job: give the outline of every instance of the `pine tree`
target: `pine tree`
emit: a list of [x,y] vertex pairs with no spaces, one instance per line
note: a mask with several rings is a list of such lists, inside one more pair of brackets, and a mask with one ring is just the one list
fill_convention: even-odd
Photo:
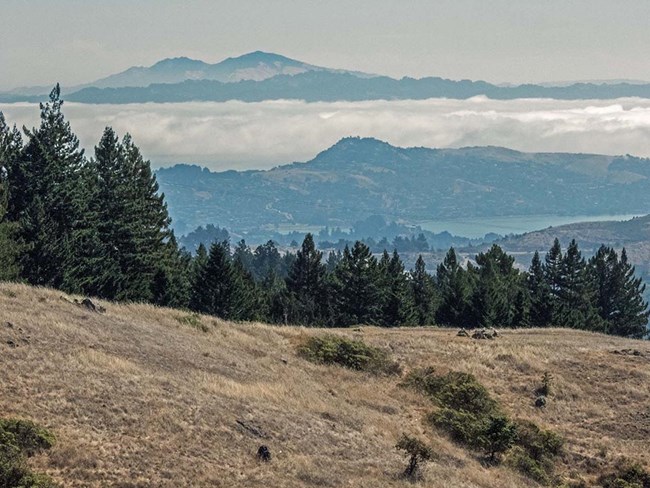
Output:
[[378,265],[381,301],[381,305],[380,320],[382,325],[393,327],[404,325],[415,325],[416,321],[413,299],[411,292],[408,276],[405,272],[404,266],[396,250],[394,250],[391,256],[385,251]]
[[227,241],[220,243],[216,242],[211,245],[207,261],[198,274],[198,280],[193,288],[193,295],[191,301],[194,310],[226,319],[232,319],[235,306],[235,296],[236,276],[232,265]]
[[203,298],[203,284],[201,280],[209,259],[207,250],[203,243],[200,243],[197,249],[196,254],[191,260],[189,272],[189,284],[190,288],[189,293],[189,308],[193,310],[201,310],[202,306],[200,302]]
[[18,243],[17,224],[9,220],[9,212],[10,196],[13,189],[10,185],[10,175],[13,167],[19,159],[22,148],[22,139],[19,132],[15,126],[11,130],[6,123],[3,113],[0,111],[0,281],[16,280],[20,274],[20,268],[18,264],[20,254],[23,249]]
[[530,310],[529,317],[530,325],[536,327],[543,327],[551,325],[553,313],[553,307],[551,299],[551,288],[546,279],[543,266],[538,252],[536,251],[534,255],[526,278],[526,282],[530,299]]
[[316,249],[312,234],[308,233],[304,238],[301,248],[296,254],[296,258],[289,270],[286,281],[287,289],[292,296],[296,303],[296,315],[291,320],[308,325],[319,323],[323,318],[327,304],[325,280],[326,271],[322,262],[322,253]]
[[426,272],[426,266],[421,254],[419,255],[414,268],[410,274],[410,279],[411,291],[415,314],[415,322],[421,326],[434,324],[437,305],[436,301],[435,282],[432,276]]
[[523,308],[522,282],[519,273],[514,266],[514,258],[506,254],[498,245],[494,244],[487,252],[478,254],[476,258],[477,265],[476,272],[477,279],[471,299],[473,321],[474,325],[486,327],[494,327],[498,326],[509,327],[516,326],[515,317],[519,320],[525,320],[515,308],[517,299],[522,300],[520,304]]
[[49,103],[41,104],[41,126],[30,131],[25,129],[27,140],[21,159],[14,167],[15,177],[24,184],[12,199],[11,211],[20,222],[21,236],[30,247],[22,258],[23,274],[33,284],[61,287],[64,282],[64,274],[81,250],[75,248],[72,237],[74,232],[84,221],[85,212],[88,204],[85,184],[81,180],[86,160],[77,138],[73,133],[61,110],[63,102],[60,98],[60,89],[58,85],[50,93]]
[[595,284],[592,280],[580,251],[575,240],[571,240],[566,252],[562,259],[558,293],[558,305],[554,314],[554,324],[564,327],[603,331],[605,325],[595,309]]
[[335,297],[335,311],[338,323],[342,325],[365,324],[378,324],[381,320],[381,308],[380,304],[381,292],[380,276],[378,270],[378,264],[367,245],[357,240],[351,250],[346,246],[343,253],[343,257],[333,275],[333,282]]
[[620,261],[615,250],[603,245],[589,261],[589,268],[597,289],[596,304],[600,316],[607,324],[607,332],[611,334],[637,338],[641,338],[648,334],[647,325],[649,314],[648,305],[643,299],[645,287],[641,279],[636,277],[634,267],[628,263],[626,250],[622,249]]
[[260,312],[262,303],[260,298],[260,294],[252,274],[246,269],[239,258],[234,257],[232,261],[232,293],[230,299],[230,311],[227,317],[232,320],[245,320],[247,321],[259,319],[261,316]]
[[157,305],[175,308],[188,308],[190,299],[190,280],[192,265],[192,259],[191,254],[184,249],[179,249],[173,231],[169,240],[166,244],[168,254],[160,263],[154,275],[152,283],[152,302]]
[[437,310],[436,315],[436,322],[442,325],[453,326],[462,326],[467,325],[469,298],[471,294],[471,286],[469,278],[469,273],[462,268],[458,262],[456,252],[452,246],[447,253],[443,261],[437,268],[437,283],[440,296],[440,305]]
[[152,297],[152,285],[154,276],[162,264],[170,260],[169,243],[171,237],[170,220],[164,200],[164,194],[159,194],[159,188],[148,161],[144,160],[139,150],[132,140],[128,133],[121,142],[122,149],[121,172],[125,177],[119,191],[124,199],[123,213],[119,222],[121,234],[118,247],[122,270],[128,270],[124,273],[125,279],[122,288],[115,297],[120,300],[141,301],[150,301]]
[[245,239],[241,239],[236,245],[234,249],[233,256],[233,261],[239,261],[243,268],[250,273],[254,275],[254,255],[250,248],[246,243]]
[[282,256],[273,241],[269,240],[264,244],[257,247],[254,252],[252,270],[256,281],[264,280],[268,277],[271,271],[277,276],[284,278],[287,276],[288,270],[285,268]]
[[[556,237],[552,246],[549,250],[545,257],[545,261],[543,266],[544,280],[550,294],[549,301],[550,313],[552,320],[555,320],[560,300],[560,290],[562,286],[562,266],[563,258],[561,246],[559,241]],[[554,323],[553,325],[558,325]]]

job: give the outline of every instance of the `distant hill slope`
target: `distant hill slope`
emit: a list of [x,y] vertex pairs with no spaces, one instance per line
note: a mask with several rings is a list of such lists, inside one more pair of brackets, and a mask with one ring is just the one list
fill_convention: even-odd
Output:
[[194,80],[171,84],[154,84],[146,87],[104,88],[89,87],[67,95],[67,100],[84,103],[111,103],[115,104],[153,102],[223,101],[234,100],[249,102],[284,99],[297,99],[312,102],[421,99],[440,98],[465,99],[482,95],[494,99],[549,98],[570,100],[579,99],[612,99],[624,97],[650,98],[650,84],[576,84],[564,87],[547,87],[536,85],[522,85],[514,87],[497,86],[483,81],[457,81],[431,77],[419,79],[405,78],[398,80],[384,76],[361,78],[353,74],[322,71],[310,71],[294,75],[280,75],[260,81],[245,80],[236,83],[202,80]]
[[[30,459],[30,464],[69,487],[182,487],[244,486],[248,487],[365,486],[407,487],[413,485],[397,477],[408,461],[394,447],[402,432],[419,436],[437,453],[425,471],[423,487],[514,488],[539,486],[504,466],[484,467],[477,455],[459,447],[425,421],[432,404],[423,397],[399,386],[402,378],[377,376],[307,362],[296,355],[296,346],[307,337],[332,331],[228,322],[202,316],[188,321],[186,312],[143,305],[104,303],[106,314],[95,314],[60,299],[60,292],[0,282],[0,383],[5,394],[0,395],[1,416],[28,418],[43,424],[57,436],[57,444],[48,454]],[[442,373],[452,369],[475,374],[510,416],[533,421],[564,436],[566,443],[557,469],[560,477],[588,481],[587,487],[623,455],[650,468],[646,442],[650,433],[650,343],[575,331],[551,329],[504,331],[496,341],[478,341],[456,336],[455,330],[430,328],[388,329],[364,328],[334,332],[391,350],[406,370],[429,366]],[[553,375],[553,393],[544,409],[534,409],[532,392],[546,370]],[[268,445],[273,456],[270,464],[259,463],[254,455],[261,444]],[[624,350],[639,351],[640,356],[619,353]],[[188,324],[205,326],[206,333]]]
[[374,139],[345,138],[307,163],[295,163],[264,171],[230,171],[215,173],[195,166],[179,165],[158,170],[157,176],[176,225],[191,230],[197,226],[213,223],[238,232],[267,226],[293,224],[344,227],[373,215],[382,215],[387,221],[424,222],[428,220],[495,216],[618,214],[646,213],[650,207],[650,159],[581,154],[543,153],[523,153],[498,147],[484,147],[457,149],[400,148]]
[[[523,234],[519,236],[510,236],[499,242],[508,249],[514,251],[526,251],[536,248],[549,249],[557,237],[564,246],[574,238],[581,247],[591,249],[596,248],[603,244],[616,247],[624,247],[629,248],[644,244],[650,251],[650,215],[625,221],[606,221],[577,223],[553,227]],[[649,253],[646,260],[650,262],[650,255]]]
[[[619,251],[625,247],[630,263],[635,264],[637,275],[643,278],[646,284],[650,284],[650,215],[625,221],[609,221],[577,223],[548,228],[516,236],[510,236],[497,243],[507,251],[516,254],[518,261],[527,265],[535,251],[539,251],[542,256],[549,250],[555,238],[559,238],[564,250],[571,240],[575,239],[586,258],[592,256],[602,244],[611,247]],[[650,285],[645,292],[645,299],[650,301]]]

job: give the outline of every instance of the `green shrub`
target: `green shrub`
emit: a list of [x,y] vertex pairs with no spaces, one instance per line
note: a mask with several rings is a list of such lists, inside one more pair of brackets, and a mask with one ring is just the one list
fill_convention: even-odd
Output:
[[419,439],[403,434],[395,447],[406,452],[410,456],[408,465],[403,473],[403,476],[411,481],[415,481],[421,478],[420,467],[423,463],[431,459],[433,455],[433,451]]
[[604,488],[650,488],[650,473],[641,466],[636,464],[625,461],[616,468],[615,472],[609,474],[601,477],[599,480],[599,484]]
[[43,450],[49,449],[55,442],[54,436],[49,432],[31,421],[11,419],[0,419],[0,488],[16,487],[23,488],[49,488],[57,486],[46,476],[32,473],[26,464],[25,459]]
[[561,436],[549,430],[544,430],[532,422],[528,421],[519,421],[517,424],[518,437],[517,444],[523,448],[534,460],[541,461],[545,459],[553,458],[561,453],[564,441]]
[[481,448],[480,438],[486,427],[485,419],[465,411],[446,408],[442,408],[428,416],[429,419],[435,426],[444,431],[456,442],[463,444],[475,449]]
[[517,428],[507,417],[500,415],[498,416],[491,416],[483,432],[479,439],[482,446],[491,462],[495,462],[498,456],[510,449],[517,439]]
[[486,388],[476,380],[472,374],[452,371],[444,375],[437,375],[431,367],[411,373],[404,383],[413,387],[430,397],[441,407],[459,411],[468,412],[480,417],[498,413],[498,405],[490,396]]
[[511,452],[509,458],[509,464],[525,475],[543,484],[549,484],[553,476],[555,458],[562,453],[563,441],[561,436],[549,430],[545,430],[530,421],[520,421],[516,423],[517,431],[516,447]]
[[513,422],[501,413],[498,403],[489,394],[485,387],[479,383],[473,375],[460,372],[451,372],[444,375],[437,375],[432,367],[410,373],[402,385],[413,388],[430,397],[439,408],[429,415],[428,419],[433,425],[449,434],[452,440],[475,450],[483,450],[491,462],[497,461],[502,455],[507,453],[507,463],[529,477],[541,483],[549,483],[552,477],[555,458],[562,452],[563,439],[552,431],[544,430],[531,422]]
[[28,457],[33,455],[43,450],[51,448],[55,444],[55,439],[54,435],[45,429],[28,420],[10,419],[0,419],[0,431],[6,443],[10,437],[14,437],[12,444],[16,446]]
[[507,463],[513,468],[528,477],[544,485],[548,485],[550,482],[550,478],[547,473],[547,469],[543,466],[541,462],[534,459],[522,448],[519,446],[515,446],[509,453]]
[[364,371],[380,374],[400,374],[400,365],[391,359],[390,354],[382,349],[367,345],[362,340],[354,340],[329,334],[318,337],[312,337],[299,347],[299,354],[313,362],[325,364],[336,364],[353,370]]
[[193,313],[187,315],[176,318],[179,323],[190,326],[203,332],[208,332],[209,330],[208,326],[204,324],[201,320],[200,315]]

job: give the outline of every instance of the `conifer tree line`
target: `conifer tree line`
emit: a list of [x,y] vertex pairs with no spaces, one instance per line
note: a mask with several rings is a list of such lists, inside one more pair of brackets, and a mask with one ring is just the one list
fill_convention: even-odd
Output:
[[116,301],[146,302],[207,313],[230,320],[258,320],[273,323],[331,327],[367,324],[389,327],[427,325],[462,327],[569,327],[640,338],[647,334],[648,308],[642,297],[645,288],[625,254],[604,246],[587,261],[574,241],[563,251],[558,240],[543,258],[537,252],[528,271],[522,272],[515,265],[514,258],[495,245],[464,267],[451,247],[434,275],[428,273],[421,255],[412,270],[407,271],[397,251],[376,257],[367,245],[359,241],[325,258],[308,233],[297,253],[282,253],[272,241],[252,249],[242,240],[233,249],[228,241],[213,242],[208,248],[201,244],[194,256],[177,245],[164,199],[148,163],[128,134],[121,138],[107,127],[90,158],[85,155],[62,112],[59,86],[52,91],[49,102],[42,104],[40,126],[28,131],[9,126],[0,111],[0,280],[17,280]]

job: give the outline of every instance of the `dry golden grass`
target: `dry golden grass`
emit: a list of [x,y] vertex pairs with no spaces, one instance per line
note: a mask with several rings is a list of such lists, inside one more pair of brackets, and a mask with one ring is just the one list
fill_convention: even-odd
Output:
[[[61,292],[0,283],[0,416],[27,417],[52,429],[59,441],[50,452],[33,460],[34,468],[48,473],[65,486],[173,487],[188,486],[296,487],[308,486],[341,487],[412,486],[398,477],[407,461],[393,446],[403,432],[420,436],[431,444],[438,457],[425,468],[426,480],[419,486],[442,487],[519,487],[535,484],[505,467],[484,468],[477,456],[453,444],[423,421],[431,406],[426,399],[399,386],[400,378],[373,376],[336,367],[311,364],[295,355],[297,343],[322,330],[228,323],[209,317],[200,317],[208,333],[182,322],[185,312],[147,306],[104,303],[106,314],[94,314],[60,299]],[[650,343],[556,329],[504,331],[497,341],[476,341],[458,336],[450,329],[366,329],[332,331],[390,349],[407,370],[432,365],[442,372],[452,369],[473,373],[513,417],[528,419],[562,434],[567,439],[566,452],[558,468],[565,478],[591,480],[623,455],[650,468]],[[545,370],[553,373],[555,393],[544,410],[533,408],[533,392]],[[254,456],[260,444],[268,445],[274,458],[270,464],[259,463]],[[613,354],[613,350],[636,349],[643,355]],[[238,420],[263,432],[262,438],[238,424]]]

